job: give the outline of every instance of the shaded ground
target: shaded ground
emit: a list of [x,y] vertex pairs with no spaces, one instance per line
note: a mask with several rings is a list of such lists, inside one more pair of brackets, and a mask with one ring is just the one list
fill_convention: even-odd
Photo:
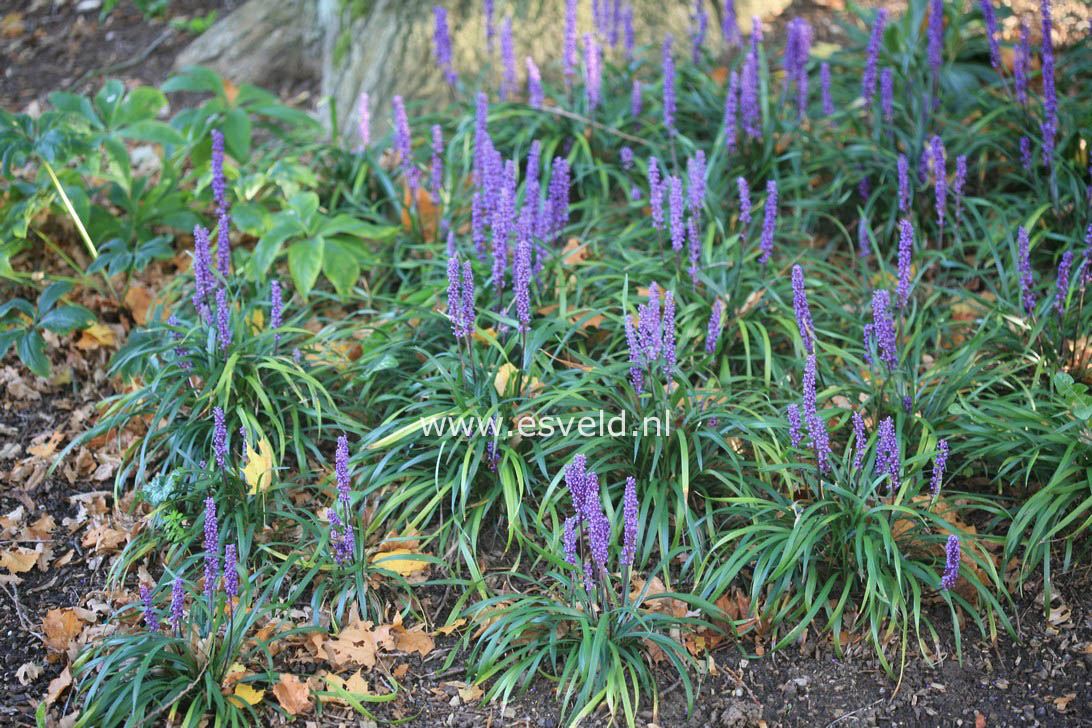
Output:
[[[995,644],[981,640],[973,623],[963,623],[963,665],[954,656],[950,615],[940,611],[933,615],[941,638],[940,664],[930,667],[911,645],[901,685],[887,677],[869,645],[859,644],[837,659],[826,642],[813,640],[757,661],[745,661],[733,647],[721,648],[712,655],[718,673],[704,676],[693,714],[687,714],[681,686],[663,675],[658,710],[643,712],[639,724],[669,726],[772,726],[897,725],[1033,726],[1092,725],[1092,570],[1086,567],[1062,577],[1048,615],[1033,583],[1015,611],[1020,643],[1002,634]],[[0,724],[33,725],[33,712],[67,661],[54,630],[50,610],[79,609],[81,622],[102,621],[109,598],[101,594],[110,560],[124,544],[99,520],[110,506],[111,462],[74,455],[72,469],[46,476],[44,468],[80,423],[94,416],[91,408],[106,392],[100,373],[108,351],[91,347],[73,361],[70,348],[53,362],[62,375],[52,383],[29,376],[11,352],[0,363],[0,521],[2,548],[38,551],[36,566],[18,574],[0,573],[0,633],[3,637],[3,673],[0,677]],[[148,84],[160,84],[189,37],[159,21],[148,21],[124,1],[100,24],[97,9],[77,13],[77,1],[8,0],[0,29],[0,104],[19,111],[57,89],[88,92],[101,78],[87,73],[115,65],[107,74]],[[543,679],[510,705],[479,706],[460,697],[465,662],[458,658],[450,668],[442,667],[456,640],[438,637],[436,649],[426,657],[398,658],[407,667],[400,698],[375,709],[377,717],[406,720],[409,726],[556,726],[559,718],[551,683]],[[846,39],[831,14],[843,9],[840,0],[799,0],[773,25],[775,38],[786,18],[800,14],[815,26],[817,39],[837,43]],[[1092,9],[1070,2],[1055,3],[1061,42],[1078,37]],[[235,0],[171,0],[167,18],[230,10]],[[347,711],[328,707],[322,716],[308,715],[295,723],[330,727],[358,720]],[[1039,3],[1021,0],[1016,10],[1030,13]],[[59,700],[63,715],[71,711],[68,692]],[[381,678],[370,677],[378,693],[388,689]],[[585,724],[604,725],[609,720],[601,714]],[[116,65],[139,58],[139,62],[119,70]],[[67,433],[49,449],[57,431]],[[18,29],[8,13],[19,13]],[[887,656],[899,664],[893,648]],[[451,604],[435,603],[444,612]]]

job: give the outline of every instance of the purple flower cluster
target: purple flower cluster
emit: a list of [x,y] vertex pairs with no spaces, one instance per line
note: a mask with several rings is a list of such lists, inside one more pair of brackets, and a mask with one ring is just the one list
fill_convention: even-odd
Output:
[[[592,564],[585,562],[584,573],[585,589],[590,592],[594,586],[596,575],[605,580],[607,572],[606,568],[611,544],[611,524],[603,510],[597,473],[588,470],[585,456],[576,454],[564,470],[564,479],[571,496],[575,515],[566,521],[563,543],[566,561],[575,565],[580,536],[586,533]],[[630,476],[627,480],[623,501],[623,544],[619,559],[620,563],[627,567],[631,566],[637,549],[639,506],[636,493],[636,480]]]
[[764,265],[768,262],[773,250],[774,236],[777,219],[778,192],[776,181],[771,179],[767,181],[767,196],[765,204],[763,227],[760,248],[762,252],[758,262]]
[[663,361],[664,375],[667,382],[672,379],[675,362],[675,310],[673,294],[670,290],[665,292],[662,314],[660,307],[660,290],[657,282],[652,282],[649,287],[649,301],[645,304],[639,305],[636,326],[629,315],[625,316],[625,328],[627,341],[630,351],[629,356],[631,381],[637,394],[642,393],[645,371],[658,361]]
[[205,500],[204,543],[204,592],[211,605],[219,571],[219,541],[216,503],[212,496],[208,496]]
[[862,466],[867,443],[867,436],[865,424],[863,417],[859,411],[854,411],[852,419],[855,447],[853,466],[855,472],[859,472]]
[[749,224],[751,220],[751,210],[750,191],[748,183],[744,177],[741,176],[737,178],[737,184],[740,208],[739,221],[741,228]]
[[666,182],[669,189],[670,232],[672,249],[677,252],[681,250],[685,237],[685,233],[683,217],[684,205],[682,182],[678,176],[670,176]]
[[814,354],[814,347],[813,343],[814,331],[810,309],[807,298],[803,272],[800,265],[794,265],[792,269],[793,304],[797,325],[805,351],[809,354]]
[[867,56],[866,63],[862,77],[862,96],[867,107],[871,106],[875,91],[877,61],[888,13],[887,9],[881,7],[876,11],[866,52]]
[[195,281],[195,290],[193,296],[193,305],[203,319],[208,322],[210,314],[207,302],[207,295],[214,289],[211,268],[211,259],[209,235],[208,231],[198,224],[194,228],[194,251],[193,270]]
[[217,248],[217,268],[222,277],[226,281],[230,273],[230,240],[229,236],[231,219],[226,210],[221,209],[218,213]]
[[944,23],[943,0],[930,0],[930,4],[928,24],[928,54],[934,91],[932,104],[935,110],[939,103],[939,86],[940,66],[942,62],[943,46]]
[[738,119],[739,73],[734,70],[730,72],[727,96],[725,100],[724,113],[725,145],[729,154],[735,150]]
[[239,585],[237,567],[237,557],[236,546],[233,544],[229,544],[225,547],[224,568],[224,585],[225,593],[230,599],[238,596],[239,592]]
[[1059,263],[1056,282],[1056,290],[1054,306],[1057,313],[1062,316],[1066,313],[1066,304],[1069,288],[1071,267],[1074,255],[1072,250],[1066,250]]
[[180,631],[182,621],[183,617],[185,592],[182,578],[178,577],[173,582],[169,616],[168,619],[170,630],[177,635]]
[[511,22],[511,16],[506,16],[501,28],[501,36],[500,40],[503,70],[499,92],[500,101],[506,101],[509,94],[514,92],[518,88],[516,72]]
[[802,118],[806,115],[808,92],[807,64],[812,42],[812,31],[810,25],[802,18],[794,18],[787,27],[788,35],[784,58],[785,82],[786,89],[790,81],[795,84],[797,95],[797,109],[798,117]]
[[445,149],[444,144],[442,127],[438,124],[431,126],[432,155],[431,162],[430,185],[433,199],[436,203],[440,203],[440,195],[443,184],[443,157]]
[[639,505],[636,490],[636,479],[632,476],[628,476],[623,498],[623,545],[620,557],[621,564],[626,567],[632,567],[637,547]]
[[885,364],[890,372],[897,368],[898,360],[895,327],[893,318],[888,312],[890,305],[890,298],[887,290],[881,289],[873,292],[872,304],[873,322],[871,331],[875,339],[880,358]]
[[824,116],[829,117],[835,113],[835,109],[831,93],[831,71],[829,62],[823,61],[820,66],[820,77],[822,104],[822,108]]
[[734,0],[724,0],[722,16],[722,31],[725,41],[728,45],[737,46],[741,44],[742,40],[738,24],[736,12],[734,5]]
[[995,71],[1001,73],[1001,59],[998,38],[998,31],[996,15],[992,0],[980,0],[980,5],[982,10],[986,31],[989,48],[990,58],[991,64]]
[[403,99],[401,95],[395,95],[392,101],[394,117],[394,147],[399,156],[402,169],[412,193],[411,200],[415,200],[416,191],[419,185],[419,172],[413,160],[411,134]]
[[911,199],[910,196],[909,173],[908,159],[905,154],[899,153],[897,164],[898,186],[899,193],[898,200],[899,211],[904,213],[908,211]]
[[888,124],[892,124],[894,119],[893,110],[893,69],[885,66],[880,75],[881,101],[881,105],[884,121]]
[[452,323],[453,334],[457,339],[461,338],[468,339],[473,333],[475,328],[474,285],[472,268],[469,261],[463,261],[461,281],[459,274],[460,270],[458,258],[454,255],[449,259],[448,268],[448,315]]
[[531,232],[532,222],[531,218],[533,206],[529,204],[524,206],[517,229],[517,241],[513,263],[513,273],[514,289],[519,327],[520,332],[525,334],[529,331],[530,315],[530,305],[531,253],[532,249]]
[[889,416],[880,422],[878,429],[877,453],[875,466],[877,473],[889,475],[888,492],[895,490],[900,485],[901,477],[901,467],[899,447],[896,435],[893,418]]
[[862,258],[866,257],[870,254],[871,250],[870,232],[868,220],[864,215],[859,219],[858,226],[858,245],[859,251],[858,255]]
[[224,411],[219,405],[213,408],[214,423],[213,438],[213,447],[215,459],[219,468],[226,471],[227,437],[227,431]]
[[956,171],[953,183],[953,194],[956,200],[955,220],[957,224],[961,221],[963,196],[967,173],[967,155],[959,155],[956,160]]
[[1042,150],[1043,162],[1048,168],[1052,168],[1057,122],[1057,98],[1055,82],[1055,64],[1052,34],[1052,10],[1050,0],[1041,0],[1042,32],[1042,46],[1041,50],[1042,62],[1041,76],[1043,88],[1044,119],[1040,124],[1042,136]]
[[[454,87],[457,77],[452,64],[451,41],[448,26],[447,8],[437,4],[434,8],[434,43],[437,66],[442,69],[449,84]],[[489,25],[491,31],[491,21]]]
[[349,469],[348,463],[349,457],[347,437],[343,435],[338,437],[335,452],[335,474],[339,496],[339,500],[347,510],[350,506],[350,499],[351,495]]
[[593,34],[588,33],[583,36],[585,56],[585,90],[589,114],[599,106],[601,99],[602,77],[602,66],[600,50],[597,40]]
[[139,590],[144,606],[144,619],[147,629],[152,632],[157,632],[161,629],[154,609],[152,593],[146,585],[141,584]]
[[704,205],[706,186],[706,158],[704,152],[699,149],[688,160],[687,170],[688,174],[687,201],[692,215],[700,215]]
[[1014,83],[1017,100],[1024,105],[1028,103],[1027,88],[1027,75],[1030,68],[1031,56],[1029,30],[1026,24],[1021,21],[1019,31],[1020,38],[1015,51],[1014,60]]
[[225,140],[223,134],[214,128],[211,132],[212,142],[210,164],[212,177],[211,185],[218,212],[227,210],[226,195],[226,182],[223,169],[224,159],[224,146]]
[[658,158],[650,156],[647,167],[647,176],[650,192],[650,208],[653,227],[658,231],[664,231],[663,198],[664,185],[661,181]]
[[746,135],[752,139],[761,139],[761,125],[758,94],[759,90],[759,58],[757,50],[756,34],[752,32],[752,49],[745,59],[741,75],[740,102],[741,124]]
[[566,0],[565,29],[563,51],[563,72],[569,87],[571,90],[572,78],[575,73],[576,63],[576,28],[578,8],[578,0]]
[[339,565],[352,560],[355,546],[353,532],[351,526],[344,526],[334,509],[327,509],[327,518],[330,524],[331,542],[335,563]]
[[221,351],[225,351],[232,341],[232,329],[230,321],[230,313],[226,289],[222,286],[217,288],[216,293],[217,315],[217,334]]
[[[275,279],[271,283],[271,304],[270,327],[275,330],[282,326],[282,314],[283,304],[281,286],[279,280]],[[280,333],[274,333],[274,338],[277,343],[280,339]]]
[[696,65],[700,62],[701,56],[701,49],[707,33],[708,25],[708,16],[704,6],[704,0],[695,0],[694,11],[691,21],[692,61]]
[[707,327],[707,336],[705,345],[705,349],[708,354],[713,354],[715,350],[721,331],[723,327],[721,321],[724,308],[722,301],[718,298],[712,306],[711,313]]
[[910,297],[912,272],[911,268],[914,232],[913,227],[908,219],[902,219],[900,223],[900,233],[897,262],[898,266],[898,279],[896,291],[897,306],[900,310],[906,307]]
[[941,579],[941,589],[948,590],[953,589],[957,581],[961,556],[960,551],[960,543],[958,538],[955,534],[951,534],[948,538],[946,546],[946,567]]
[[934,501],[939,496],[949,452],[949,447],[946,440],[940,440],[937,444],[933,467],[931,483],[931,496]]
[[672,35],[666,34],[662,46],[662,65],[663,79],[662,104],[664,125],[672,137],[675,133],[675,113],[676,109],[675,86],[675,65],[672,53]]
[[1035,306],[1035,296],[1031,289],[1034,281],[1030,260],[1030,246],[1028,230],[1020,225],[1018,232],[1018,270],[1020,274],[1020,281],[1023,305],[1026,313],[1031,316]]
[[795,448],[799,446],[802,440],[801,427],[801,416],[799,407],[795,402],[787,406],[786,415],[789,426],[789,432],[791,445]]
[[362,151],[370,145],[370,124],[369,95],[365,92],[361,92],[358,104],[358,133],[360,141],[360,145],[357,151]]
[[935,199],[938,227],[943,228],[945,220],[946,196],[947,182],[944,145],[939,136],[933,135],[931,142],[931,147],[933,166]]
[[[808,431],[816,458],[817,466],[820,473],[830,471],[830,461],[832,454],[825,422],[819,415],[817,410],[816,393],[817,362],[814,354],[809,354],[806,359],[803,381],[803,401],[804,423]],[[792,425],[790,425],[790,437],[792,437]]]
[[635,118],[640,116],[642,108],[642,90],[640,81],[637,79],[633,79],[630,98],[630,114]]
[[1020,141],[1020,147],[1022,168],[1026,172],[1030,172],[1033,164],[1030,142],[1030,139],[1026,136],[1021,136]]
[[527,56],[525,61],[528,81],[528,101],[531,108],[540,109],[544,106],[544,97],[540,72],[537,66],[531,57]]

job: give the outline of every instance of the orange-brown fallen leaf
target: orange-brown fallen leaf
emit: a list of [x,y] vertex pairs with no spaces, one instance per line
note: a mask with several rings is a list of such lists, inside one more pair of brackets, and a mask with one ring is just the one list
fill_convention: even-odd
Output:
[[59,697],[72,683],[72,676],[69,667],[66,666],[60,675],[49,683],[46,699],[46,704],[53,704]]
[[273,687],[273,693],[282,707],[289,713],[295,715],[305,712],[311,708],[311,699],[310,690],[306,682],[301,682],[297,676],[289,673],[281,673],[279,682]]
[[56,608],[48,611],[43,620],[43,630],[45,634],[45,644],[55,650],[64,652],[68,647],[70,642],[78,636],[83,628],[83,623],[73,608]]
[[0,567],[7,569],[9,573],[24,573],[31,570],[38,559],[39,555],[38,551],[29,549],[24,547],[14,547],[0,553]]
[[373,622],[356,620],[350,624],[337,635],[336,639],[329,639],[323,646],[330,662],[336,669],[343,669],[354,665],[370,668],[376,666],[378,650],[391,650],[395,648],[395,642],[391,634],[391,625],[375,626]]
[[432,639],[423,629],[423,625],[417,625],[410,629],[406,629],[403,625],[401,614],[397,614],[392,625],[392,634],[396,649],[405,652],[417,652],[422,657],[426,656],[434,649],[435,645]]

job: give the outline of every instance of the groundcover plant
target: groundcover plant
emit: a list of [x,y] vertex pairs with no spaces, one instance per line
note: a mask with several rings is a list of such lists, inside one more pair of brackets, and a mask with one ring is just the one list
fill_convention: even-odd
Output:
[[[186,68],[158,90],[108,82],[94,99],[59,92],[39,117],[0,112],[0,156],[6,181],[0,270],[22,289],[0,308],[0,342],[38,375],[49,373],[47,341],[96,321],[88,295],[126,299],[131,282],[156,261],[183,259],[109,363],[113,392],[53,467],[94,441],[120,450],[113,494],[139,524],[109,564],[115,611],[71,656],[74,725],[247,724],[347,707],[374,719],[405,687],[383,655],[449,647],[443,668],[459,667],[464,700],[508,701],[533,686],[551,692],[567,725],[612,720],[631,725],[678,683],[689,701],[715,661],[755,657],[807,639],[869,643],[894,682],[908,659],[941,660],[940,643],[1013,631],[1012,597],[1033,572],[1049,580],[1085,555],[1092,514],[1092,347],[1084,296],[1092,277],[1092,191],[1088,153],[1092,45],[1053,48],[1049,0],[1034,18],[982,3],[910,2],[902,15],[854,9],[838,18],[851,42],[818,45],[806,20],[790,21],[783,44],[766,41],[757,17],[741,37],[731,0],[718,7],[722,31],[710,32],[706,3],[694,4],[691,35],[635,46],[631,7],[594,1],[591,21],[567,0],[555,56],[517,59],[504,4],[483,3],[491,66],[456,68],[445,7],[435,7],[434,57],[454,100],[440,113],[416,113],[414,99],[395,97],[380,139],[363,98],[351,144],[327,142],[319,125],[256,87],[231,87],[207,69]],[[16,269],[37,245],[63,256],[71,274],[48,281]],[[43,218],[69,219],[82,257],[68,256]],[[157,171],[139,168],[129,155],[133,141],[157,144]],[[166,92],[202,93],[200,105],[165,117]]]

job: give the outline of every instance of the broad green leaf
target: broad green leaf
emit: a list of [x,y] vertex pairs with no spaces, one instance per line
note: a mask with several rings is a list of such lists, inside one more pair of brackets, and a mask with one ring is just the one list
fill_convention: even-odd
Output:
[[285,240],[300,232],[298,224],[294,221],[283,219],[260,238],[254,249],[252,260],[253,272],[256,277],[265,275],[278,255]]
[[186,139],[176,130],[164,122],[150,119],[136,121],[136,122],[119,130],[118,134],[125,137],[153,143],[169,145],[182,145]]
[[44,341],[42,337],[36,330],[31,329],[25,331],[18,340],[17,351],[22,362],[34,373],[43,377],[48,377],[50,372],[50,363],[44,352]]
[[305,299],[312,289],[322,267],[325,243],[322,237],[316,237],[306,240],[297,242],[290,246],[288,252],[289,268],[297,289]]
[[339,242],[335,240],[327,240],[325,244],[323,267],[323,271],[328,279],[332,282],[340,295],[347,295],[360,276],[360,266],[352,252]]
[[228,111],[223,119],[221,131],[224,135],[227,151],[240,162],[249,160],[251,136],[251,122],[245,110],[236,107]]
[[53,282],[43,290],[37,301],[37,306],[39,315],[43,314],[53,307],[59,298],[68,292],[72,288],[72,284],[67,282]]
[[85,328],[95,322],[94,314],[82,306],[72,305],[54,309],[45,314],[38,324],[42,327],[58,333],[66,333],[78,328]]

